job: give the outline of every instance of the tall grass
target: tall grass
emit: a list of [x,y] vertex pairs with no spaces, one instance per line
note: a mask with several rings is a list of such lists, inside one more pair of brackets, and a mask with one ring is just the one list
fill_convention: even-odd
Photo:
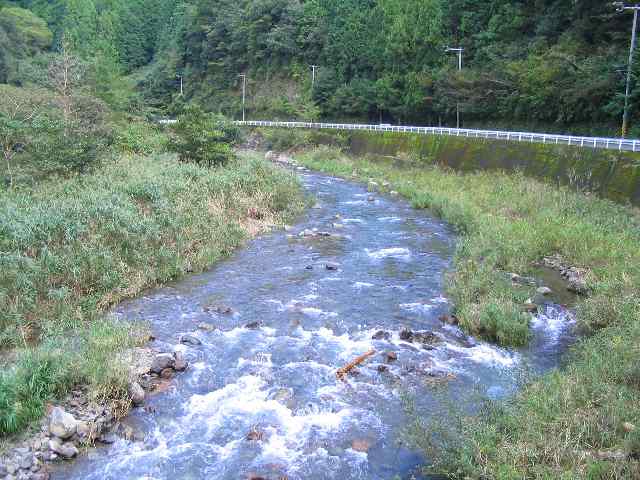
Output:
[[[585,268],[592,294],[578,305],[578,323],[587,335],[572,351],[566,366],[527,386],[513,401],[487,409],[484,416],[466,419],[457,431],[463,441],[451,443],[457,447],[437,452],[434,469],[451,473],[452,477],[516,479],[527,478],[640,478],[639,464],[640,390],[640,219],[636,210],[562,188],[556,188],[518,174],[491,172],[464,174],[424,164],[398,168],[391,163],[348,157],[322,147],[299,157],[305,165],[338,175],[389,183],[388,189],[397,190],[419,208],[427,208],[451,223],[461,234],[455,260],[455,270],[447,284],[463,329],[505,345],[519,345],[528,342],[528,317],[521,312],[521,305],[532,293],[531,288],[513,285],[505,272],[533,274],[533,263],[546,255],[561,254],[570,265]],[[421,430],[425,438],[434,433],[428,424]],[[626,421],[638,426],[632,431],[622,426]]]
[[298,184],[294,177],[253,157],[245,156],[223,168],[211,169],[180,163],[171,155],[127,157],[93,174],[0,193],[0,348],[17,350],[17,359],[0,374],[0,435],[16,431],[41,414],[45,400],[80,382],[89,383],[96,395],[111,396],[123,391],[125,380],[113,359],[114,352],[137,342],[140,335],[131,335],[127,327],[112,324],[103,318],[103,312],[121,299],[137,294],[144,288],[205,268],[231,252],[249,235],[283,222],[302,208],[303,202]]

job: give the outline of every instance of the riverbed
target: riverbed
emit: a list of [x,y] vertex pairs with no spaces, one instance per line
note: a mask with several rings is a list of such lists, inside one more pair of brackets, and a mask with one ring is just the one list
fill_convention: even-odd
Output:
[[[227,260],[206,271],[123,303],[112,313],[123,321],[149,321],[156,338],[153,347],[170,352],[181,350],[190,363],[188,370],[176,377],[167,391],[149,398],[144,408],[134,409],[126,422],[136,430],[135,440],[120,439],[111,445],[99,447],[54,473],[56,479],[317,479],[379,479],[419,477],[419,470],[429,460],[406,445],[403,433],[409,420],[404,407],[409,399],[424,416],[441,415],[442,397],[464,410],[473,410],[478,391],[496,400],[511,395],[524,378],[556,366],[571,340],[572,313],[557,305],[550,305],[532,322],[533,340],[526,349],[503,349],[467,336],[454,326],[440,320],[452,307],[444,289],[445,274],[450,271],[457,237],[445,223],[396,197],[370,192],[363,185],[300,169],[300,181],[315,203],[293,228],[258,237]],[[335,371],[372,349],[376,353],[339,381]],[[201,345],[180,344],[183,333],[196,337]]]

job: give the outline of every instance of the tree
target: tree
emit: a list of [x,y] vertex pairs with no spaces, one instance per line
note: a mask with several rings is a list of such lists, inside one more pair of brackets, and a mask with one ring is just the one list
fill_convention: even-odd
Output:
[[0,96],[3,100],[0,104],[0,143],[10,188],[14,186],[14,178],[15,162],[18,157],[24,154],[34,137],[36,119],[40,112],[43,100],[41,92],[13,87],[6,85],[0,85]]

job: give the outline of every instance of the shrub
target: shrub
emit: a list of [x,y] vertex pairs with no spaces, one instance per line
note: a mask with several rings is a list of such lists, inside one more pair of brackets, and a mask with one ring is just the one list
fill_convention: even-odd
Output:
[[197,106],[189,106],[179,118],[173,129],[173,133],[168,146],[170,151],[177,153],[181,161],[194,163],[205,166],[214,166],[224,164],[235,157],[232,147],[239,139],[239,130],[223,116],[205,112]]

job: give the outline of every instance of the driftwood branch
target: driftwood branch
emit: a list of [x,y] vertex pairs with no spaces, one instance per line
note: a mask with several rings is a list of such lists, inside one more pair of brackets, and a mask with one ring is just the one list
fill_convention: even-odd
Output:
[[373,349],[359,356],[351,362],[339,369],[336,373],[336,375],[339,380],[343,380],[346,375],[357,366],[363,363],[367,359],[375,354],[377,352]]

